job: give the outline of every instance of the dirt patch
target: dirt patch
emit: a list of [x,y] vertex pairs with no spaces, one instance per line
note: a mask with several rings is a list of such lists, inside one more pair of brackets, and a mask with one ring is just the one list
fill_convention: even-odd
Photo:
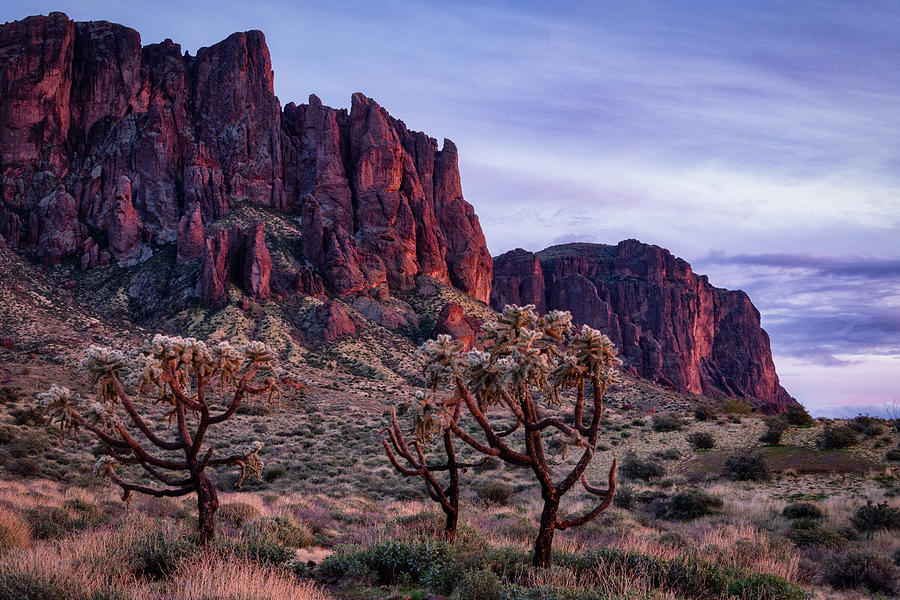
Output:
[[[835,474],[864,473],[877,468],[875,464],[864,457],[847,451],[835,450],[821,450],[805,447],[785,445],[759,448],[771,471],[778,472],[792,470],[802,474],[815,474],[824,473]],[[729,450],[717,450],[705,453],[682,464],[680,469],[685,477],[692,482],[698,482],[713,474],[721,473],[726,459],[734,452]]]

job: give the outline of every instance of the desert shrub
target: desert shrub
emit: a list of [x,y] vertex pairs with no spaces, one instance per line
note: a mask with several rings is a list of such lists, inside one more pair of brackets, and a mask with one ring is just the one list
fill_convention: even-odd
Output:
[[766,420],[767,429],[760,438],[760,441],[772,445],[779,444],[786,428],[786,422],[778,418],[771,418]]
[[608,572],[632,580],[644,580],[651,588],[659,588],[676,592],[678,596],[691,597],[719,597],[725,594],[728,584],[728,577],[714,565],[698,559],[688,558],[667,559],[614,548],[602,548],[586,552],[582,555],[572,555],[568,560],[582,572]]
[[284,565],[296,556],[294,550],[281,543],[275,535],[254,535],[220,542],[220,550],[237,558],[258,563],[258,564],[276,567]]
[[526,570],[530,564],[530,556],[528,552],[523,549],[518,547],[505,546],[501,547],[488,548],[468,562],[474,567],[479,565],[488,568],[501,577],[508,578],[513,576]]
[[104,516],[99,506],[91,502],[78,498],[73,498],[66,501],[63,506],[75,515],[76,521],[81,522],[76,524],[76,528],[81,528],[81,526],[96,525],[100,523],[104,520]]
[[742,419],[741,415],[737,414],[727,414],[726,418],[730,422],[735,424],[739,424],[742,423]]
[[15,458],[5,463],[5,469],[14,475],[21,477],[34,477],[41,474],[41,467],[40,463],[36,458],[27,456],[20,458]]
[[662,460],[676,460],[682,457],[682,452],[677,448],[672,447],[667,449],[654,451],[651,455],[654,459],[655,458]]
[[708,404],[700,404],[695,409],[693,414],[697,421],[706,421],[715,420],[718,416],[718,414],[714,407]]
[[714,448],[716,444],[716,440],[712,433],[706,432],[693,432],[688,435],[686,439],[691,446],[696,450],[704,450]]
[[856,529],[862,532],[871,532],[879,530],[893,530],[900,529],[900,508],[896,508],[888,505],[886,501],[881,503],[875,504],[868,499],[866,505],[861,506],[851,518],[850,521]]
[[824,517],[824,513],[816,504],[809,502],[795,502],[787,505],[783,510],[782,515],[786,518],[791,520],[802,519],[820,519]]
[[888,451],[885,456],[885,459],[889,461],[900,461],[900,448],[896,448]]
[[242,502],[231,502],[221,505],[217,515],[229,525],[236,528],[240,527],[249,522],[260,517],[260,511],[253,505]]
[[317,576],[332,579],[370,575],[381,584],[395,584],[399,582],[418,582],[426,572],[443,566],[451,561],[453,550],[450,545],[442,541],[406,542],[395,540],[388,540],[365,549],[339,548],[316,568]]
[[845,424],[856,433],[865,437],[874,437],[882,434],[884,430],[881,420],[867,415],[860,415],[849,421]]
[[632,421],[632,425],[636,427],[642,427],[646,425],[645,419],[637,418],[633,420]]
[[633,488],[629,486],[618,486],[616,492],[613,498],[613,502],[614,506],[625,509],[632,509],[635,503],[635,493]]
[[723,412],[729,414],[748,415],[752,412],[752,408],[748,402],[744,400],[736,398],[731,398],[724,400],[721,407]]
[[803,589],[782,578],[773,575],[757,573],[731,583],[728,588],[728,594],[747,600],[804,600],[810,596]]
[[831,549],[838,549],[844,547],[849,543],[848,539],[838,533],[822,527],[816,522],[810,519],[798,519],[793,524],[792,528],[787,536],[790,541],[799,548],[817,547]]
[[900,548],[896,549],[892,555],[893,562],[894,561],[899,567],[900,565]]
[[180,561],[194,552],[196,547],[193,541],[184,534],[170,529],[151,532],[136,541],[130,549],[130,554],[134,560],[134,570],[137,575],[154,579],[161,579],[175,571]]
[[279,466],[274,466],[265,470],[263,476],[263,480],[268,483],[275,481],[285,475],[286,471],[283,467]]
[[723,505],[723,501],[720,497],[709,494],[701,490],[692,489],[678,492],[661,503],[662,513],[656,516],[672,520],[691,520],[706,515],[716,513]]
[[488,569],[481,569],[477,570],[467,570],[463,572],[458,584],[457,593],[460,600],[501,600],[503,589],[503,584],[500,578],[492,571]]
[[246,528],[247,535],[254,538],[272,538],[279,543],[292,548],[300,548],[310,546],[314,543],[314,535],[310,527],[289,516],[276,516],[274,517],[264,517],[250,523]]
[[38,408],[31,406],[21,409],[17,409],[10,411],[14,423],[19,426],[27,426],[31,425],[38,426],[43,424],[46,422],[46,418]]
[[870,552],[853,550],[833,555],[825,559],[822,566],[823,577],[827,583],[838,589],[863,589],[869,592],[891,594],[895,594],[900,591],[900,569],[887,556]]
[[787,405],[782,413],[782,417],[789,425],[803,427],[814,424],[814,419],[800,403]]
[[630,452],[623,460],[619,468],[619,473],[624,477],[630,479],[648,480],[661,478],[665,475],[666,469],[662,464],[648,459],[642,459]]
[[69,582],[64,581],[53,578],[43,578],[29,572],[6,572],[0,574],[0,600],[72,600],[73,594]]
[[513,488],[507,484],[499,481],[488,481],[476,486],[476,494],[482,499],[492,503],[501,505],[506,504],[513,493]]
[[0,554],[8,550],[16,548],[25,548],[31,545],[31,532],[30,528],[26,522],[18,512],[14,512],[5,508],[0,508]]
[[858,443],[856,432],[845,425],[836,425],[832,426],[827,426],[820,435],[817,441],[817,445],[821,448],[826,449],[843,449],[854,445]]
[[678,430],[685,426],[683,420],[676,415],[669,413],[665,414],[655,415],[652,420],[652,427],[654,431],[661,432],[669,432]]
[[754,454],[747,452],[738,452],[728,457],[725,462],[722,473],[726,478],[738,481],[763,481],[768,480],[769,476],[768,466],[764,458],[759,454]]
[[81,520],[72,518],[67,511],[59,507],[45,506],[37,506],[25,511],[25,517],[31,529],[34,539],[58,539],[73,531],[85,528],[88,524]]

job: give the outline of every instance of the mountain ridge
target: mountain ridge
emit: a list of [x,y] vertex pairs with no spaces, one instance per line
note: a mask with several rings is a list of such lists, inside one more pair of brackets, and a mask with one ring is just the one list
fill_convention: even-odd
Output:
[[[84,278],[85,287],[124,297],[129,317],[147,325],[171,327],[198,302],[211,315],[234,304],[295,303],[302,316],[279,315],[308,345],[357,335],[362,321],[395,330],[455,333],[471,343],[478,328],[478,310],[444,305],[424,322],[413,308],[418,290],[449,285],[481,302],[535,304],[540,311],[561,307],[608,333],[620,347],[634,373],[682,392],[743,396],[775,412],[791,400],[775,376],[767,337],[746,294],[722,291],[730,300],[715,300],[707,279],[662,248],[624,241],[617,246],[561,245],[538,252],[491,258],[474,208],[463,198],[456,145],[413,131],[361,92],[352,95],[350,109],[327,107],[312,93],[307,104],[281,103],[274,93],[274,72],[263,32],[239,32],[190,56],[171,40],[143,46],[136,30],[105,21],[75,22],[60,12],[7,23],[0,28],[0,227],[0,241],[46,266],[98,273]],[[631,282],[599,281],[597,270],[618,261]],[[732,302],[735,319],[708,316]],[[634,256],[617,256],[624,243]],[[649,285],[656,293],[635,293]],[[691,306],[695,295],[704,307]]]

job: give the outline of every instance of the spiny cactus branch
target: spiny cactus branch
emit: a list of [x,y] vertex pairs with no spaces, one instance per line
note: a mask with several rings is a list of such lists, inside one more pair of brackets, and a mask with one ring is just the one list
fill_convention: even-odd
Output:
[[603,496],[603,501],[591,511],[582,516],[564,520],[557,523],[556,529],[563,530],[572,527],[582,526],[593,519],[608,508],[611,504],[615,493],[616,485],[617,459],[613,459],[608,476],[608,487],[605,489],[598,488],[590,485],[584,475],[581,476],[581,481],[585,490],[594,495]]

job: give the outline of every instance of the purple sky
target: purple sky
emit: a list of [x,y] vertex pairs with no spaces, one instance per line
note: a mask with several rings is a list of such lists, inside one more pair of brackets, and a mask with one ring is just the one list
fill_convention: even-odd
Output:
[[239,30],[262,29],[268,38],[281,102],[305,102],[310,92],[334,107],[348,106],[353,91],[365,92],[414,129],[453,139],[459,148],[464,190],[480,217],[491,251],[496,254],[518,246],[534,250],[565,241],[615,242],[632,237],[669,248],[718,286],[746,289],[763,315],[783,385],[816,415],[879,412],[885,403],[900,402],[900,68],[900,4],[894,0],[862,2],[627,2],[537,3],[269,2],[17,2],[4,2],[4,21],[60,9],[77,20],[104,19],[135,27],[147,44],[171,37],[192,53]]

